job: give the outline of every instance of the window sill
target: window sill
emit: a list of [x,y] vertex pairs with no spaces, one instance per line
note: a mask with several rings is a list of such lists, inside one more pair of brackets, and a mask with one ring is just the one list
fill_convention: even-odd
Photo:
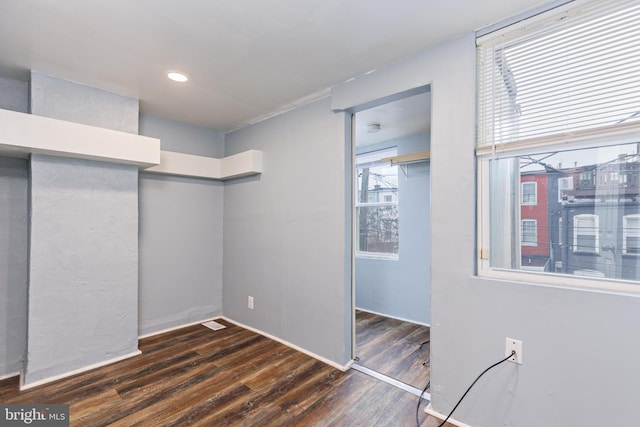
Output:
[[356,258],[381,260],[396,261],[400,258],[397,254],[382,254],[372,253],[360,252],[356,252],[355,256]]
[[492,279],[534,285],[553,287],[563,289],[578,289],[604,292],[607,293],[622,293],[640,296],[640,283],[619,279],[584,276],[521,270],[515,270],[488,268],[478,270],[477,277],[485,279]]

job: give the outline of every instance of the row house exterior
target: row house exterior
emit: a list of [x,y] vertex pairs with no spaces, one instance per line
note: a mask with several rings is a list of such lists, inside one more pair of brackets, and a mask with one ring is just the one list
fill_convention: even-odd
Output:
[[635,155],[621,157],[611,162],[564,169],[547,168],[536,172],[521,173],[521,268],[567,274],[635,280],[640,280],[640,163]]

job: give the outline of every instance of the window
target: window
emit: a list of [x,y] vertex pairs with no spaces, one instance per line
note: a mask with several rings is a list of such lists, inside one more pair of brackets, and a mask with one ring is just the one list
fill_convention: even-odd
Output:
[[537,182],[522,182],[522,205],[537,205]]
[[[549,284],[580,286],[640,292],[640,129],[640,25],[640,2],[636,0],[572,2],[477,39],[477,106],[478,210],[479,274]],[[531,272],[534,263],[539,269]]]
[[597,215],[589,214],[580,214],[573,217],[573,243],[572,250],[573,252],[594,253],[599,253],[599,218]]
[[[558,180],[558,202],[560,202],[564,199],[565,195],[565,192],[569,193],[570,190],[573,190],[573,177],[569,176],[570,177],[560,177]],[[558,166],[561,167],[561,165]]]
[[537,220],[525,219],[522,222],[522,234],[521,244],[529,246],[537,246]]
[[392,148],[363,154],[356,156],[356,192],[357,196],[356,205],[356,232],[358,233],[356,253],[360,256],[374,256],[392,258],[397,258],[399,243],[398,222],[398,167],[379,160],[388,157],[395,156],[397,152],[396,148]]
[[636,214],[632,214],[623,216],[623,247],[622,249],[623,255],[640,255],[640,215]]

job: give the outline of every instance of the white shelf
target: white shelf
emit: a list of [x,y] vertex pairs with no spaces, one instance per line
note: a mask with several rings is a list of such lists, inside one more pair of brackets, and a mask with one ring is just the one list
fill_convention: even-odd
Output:
[[145,172],[211,179],[220,180],[225,180],[258,174],[262,173],[262,152],[258,150],[249,150],[238,154],[222,158],[216,158],[186,154],[168,151],[161,151],[161,160],[159,165],[146,168]]
[[62,157],[101,161],[126,164],[135,164],[142,168],[160,164],[160,140],[144,136],[35,115],[0,109],[0,155],[12,157],[26,157],[30,154],[43,154]]

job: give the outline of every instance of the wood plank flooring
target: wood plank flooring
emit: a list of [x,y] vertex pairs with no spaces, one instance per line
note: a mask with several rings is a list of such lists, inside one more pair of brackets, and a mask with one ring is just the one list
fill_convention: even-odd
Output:
[[362,311],[356,309],[356,355],[359,360],[359,364],[422,390],[429,381],[430,373],[430,364],[422,365],[430,360],[430,343],[420,346],[426,341],[430,340],[430,327],[419,325]]
[[[0,403],[65,403],[70,405],[71,426],[356,426],[414,426],[417,397],[356,371],[342,372],[279,343],[224,321],[219,321],[228,327],[217,332],[200,325],[192,326],[141,340],[139,347],[143,354],[123,361],[21,392],[18,388],[18,377],[0,381]],[[420,412],[421,427],[436,427],[439,421]]]

